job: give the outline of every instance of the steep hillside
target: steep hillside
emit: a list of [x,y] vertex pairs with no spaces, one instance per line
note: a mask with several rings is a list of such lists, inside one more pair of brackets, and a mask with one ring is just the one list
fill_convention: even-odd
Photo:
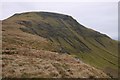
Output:
[[[70,16],[61,14],[45,12],[28,12],[26,13],[16,14],[5,20],[3,20],[2,33],[3,31],[3,50],[6,50],[6,48],[23,48],[25,47],[30,49],[43,50],[48,51],[68,54],[72,55],[77,58],[78,58],[84,62],[91,65],[95,67],[103,70],[108,74],[114,77],[117,77],[117,70],[118,62],[117,64],[118,52],[118,47],[117,42],[111,39],[111,38],[104,34],[102,34],[98,32],[91,29],[89,29],[80,24],[74,19]],[[111,70],[113,71],[108,71]]]

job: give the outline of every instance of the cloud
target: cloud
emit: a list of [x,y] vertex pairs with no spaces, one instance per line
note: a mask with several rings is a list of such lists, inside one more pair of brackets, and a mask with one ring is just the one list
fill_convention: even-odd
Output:
[[118,2],[120,0],[1,0],[1,2]]

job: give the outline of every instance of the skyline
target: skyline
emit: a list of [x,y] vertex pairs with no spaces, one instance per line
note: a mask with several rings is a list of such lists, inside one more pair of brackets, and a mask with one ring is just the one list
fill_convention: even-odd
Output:
[[52,12],[64,14],[72,16],[74,18],[81,24],[88,28],[90,28],[94,30],[98,31],[109,36],[113,39],[118,39],[118,6],[116,2],[85,2],[38,2],[40,3],[32,2],[3,2],[2,5],[2,16],[0,16],[0,19],[5,19],[11,16],[16,13],[21,13],[26,12],[37,11]]

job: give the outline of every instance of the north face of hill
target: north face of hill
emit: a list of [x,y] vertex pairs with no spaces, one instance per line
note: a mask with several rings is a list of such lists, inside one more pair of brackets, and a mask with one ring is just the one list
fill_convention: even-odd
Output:
[[2,22],[3,42],[3,50],[5,50],[8,48],[12,49],[17,48],[17,49],[24,48],[34,49],[38,50],[42,50],[60,53],[62,54],[66,54],[73,55],[82,61],[90,65],[100,69],[104,71],[111,76],[116,77],[117,77],[118,57],[118,48],[117,41],[112,40],[111,38],[106,35],[85,27],[79,23],[73,18],[70,16],[61,14],[45,12],[28,12],[26,13],[16,14],[7,19],[3,20]]

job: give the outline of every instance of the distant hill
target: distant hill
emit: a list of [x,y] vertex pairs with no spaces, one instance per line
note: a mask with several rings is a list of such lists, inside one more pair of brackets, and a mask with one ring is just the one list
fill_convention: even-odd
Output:
[[26,48],[31,49],[48,51],[55,52],[60,54],[64,54],[73,56],[90,65],[102,70],[107,74],[113,77],[117,77],[118,57],[118,42],[112,39],[106,35],[88,28],[87,28],[79,23],[73,18],[70,16],[62,14],[46,12],[28,12],[24,13],[16,14],[7,19],[3,20],[2,23],[3,40],[3,50],[10,49],[8,48],[17,49]]

